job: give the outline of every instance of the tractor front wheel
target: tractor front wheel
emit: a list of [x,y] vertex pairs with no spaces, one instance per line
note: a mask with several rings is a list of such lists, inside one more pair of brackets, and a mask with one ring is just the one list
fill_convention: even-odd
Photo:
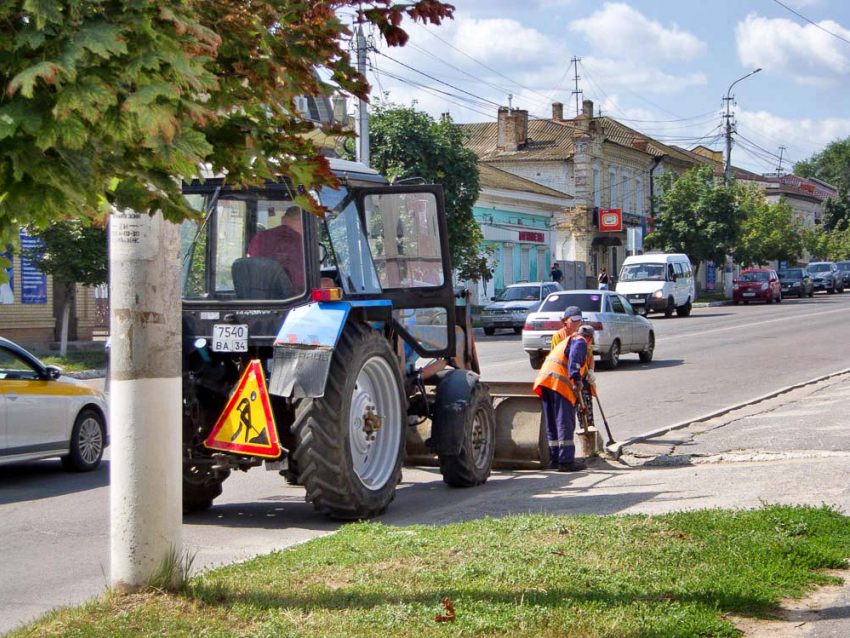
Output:
[[351,323],[345,326],[333,356],[323,398],[302,399],[296,408],[296,417],[292,429],[297,442],[293,455],[299,471],[298,482],[306,488],[306,498],[318,510],[327,512],[333,518],[350,520],[365,519],[382,513],[393,499],[396,486],[400,481],[404,453],[406,408],[402,382],[396,359],[389,343],[379,332],[364,324]]
[[489,478],[494,455],[496,430],[495,415],[489,391],[478,381],[472,389],[470,400],[463,408],[462,412],[454,415],[454,422],[449,426],[461,428],[462,445],[459,454],[439,455],[440,470],[445,483],[453,487],[470,487],[482,484]]

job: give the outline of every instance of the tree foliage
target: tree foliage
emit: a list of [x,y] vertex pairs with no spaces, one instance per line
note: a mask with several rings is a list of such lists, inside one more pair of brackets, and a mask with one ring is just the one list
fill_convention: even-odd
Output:
[[768,202],[763,192],[754,186],[742,186],[738,185],[738,203],[741,219],[741,230],[740,237],[732,253],[736,261],[742,265],[761,265],[773,261],[796,262],[803,254],[803,224],[789,204],[783,200],[772,204]]
[[711,260],[722,264],[735,246],[740,234],[740,223],[734,188],[715,182],[712,167],[702,166],[689,170],[681,177],[670,171],[665,171],[659,178],[659,186],[662,194],[658,200],[653,232],[646,236],[645,245],[650,249],[687,254],[698,271],[700,262]]
[[30,231],[31,236],[41,240],[42,247],[25,256],[32,260],[42,273],[53,276],[54,282],[65,284],[81,284],[89,286],[95,286],[106,283],[108,278],[108,256],[106,230],[100,226],[88,224],[82,220],[68,220],[52,224],[44,229],[35,229]]
[[478,159],[475,153],[464,147],[464,131],[447,118],[436,121],[427,113],[416,110],[415,106],[406,107],[390,104],[377,104],[372,113],[370,123],[370,151],[372,167],[390,178],[403,179],[420,177],[431,183],[441,184],[444,190],[448,222],[448,231],[452,263],[462,280],[476,280],[489,274],[486,257],[481,254],[482,235],[472,210],[480,192]]
[[[298,96],[328,93],[330,89],[315,72],[326,68],[334,84],[352,95],[366,99],[370,87],[351,65],[345,44],[352,34],[339,17],[340,9],[353,9],[361,22],[375,24],[390,45],[403,45],[408,37],[400,25],[405,18],[438,24],[453,13],[453,7],[434,0],[418,0],[401,5],[389,0],[27,0],[5,0],[0,7],[0,240],[11,238],[15,227],[32,224],[41,227],[65,218],[102,218],[112,207],[161,212],[171,221],[195,215],[182,196],[178,177],[197,175],[201,166],[226,175],[232,183],[254,183],[283,174],[306,189],[337,184],[325,161],[304,134],[316,126],[298,116],[293,99]],[[302,194],[298,202],[318,214],[319,206]]]
[[809,159],[796,163],[794,167],[794,174],[804,177],[813,177],[834,185],[846,194],[850,191],[850,137],[843,140],[837,140],[829,144],[826,148]]

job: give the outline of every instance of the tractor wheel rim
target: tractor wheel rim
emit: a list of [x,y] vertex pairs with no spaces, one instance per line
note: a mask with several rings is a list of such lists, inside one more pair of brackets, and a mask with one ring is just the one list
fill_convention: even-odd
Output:
[[[357,375],[351,399],[349,427],[350,452],[354,471],[365,487],[371,490],[379,490],[389,481],[395,469],[402,432],[402,412],[395,373],[383,357],[374,356],[367,360]],[[381,426],[378,431],[368,432],[366,421],[370,413],[380,418]]]
[[476,467],[480,469],[487,465],[492,441],[490,435],[491,430],[488,415],[485,408],[477,410],[473,418],[472,435],[473,460]]
[[89,465],[97,461],[102,452],[103,446],[103,439],[100,425],[96,419],[89,417],[83,421],[80,427],[78,437],[78,446],[81,458]]

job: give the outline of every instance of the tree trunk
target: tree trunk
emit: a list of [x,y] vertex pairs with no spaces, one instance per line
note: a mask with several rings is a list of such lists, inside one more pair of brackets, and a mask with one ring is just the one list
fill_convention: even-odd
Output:
[[71,320],[71,312],[75,305],[76,284],[72,283],[64,283],[63,300],[61,309],[60,340],[60,349],[59,356],[64,359],[67,355],[67,347],[68,345]]
[[[182,491],[181,404],[181,299],[179,249],[180,227],[163,219],[161,214],[150,215],[125,212],[113,214],[110,223],[110,303],[111,307],[110,390],[111,461],[110,465],[111,557],[111,585],[118,592],[134,591],[146,587],[152,574],[171,557],[181,558]],[[178,579],[180,569],[175,569],[173,576]]]

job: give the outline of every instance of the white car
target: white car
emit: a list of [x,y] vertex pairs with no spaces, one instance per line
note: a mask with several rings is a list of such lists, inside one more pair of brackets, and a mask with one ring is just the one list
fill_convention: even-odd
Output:
[[62,375],[61,369],[43,365],[37,358],[7,339],[0,338],[0,465],[60,456],[65,469],[82,472],[97,469],[107,445],[107,406],[102,394],[77,380]]
[[613,291],[593,290],[570,290],[551,294],[546,298],[537,312],[528,315],[522,334],[522,344],[534,369],[539,369],[550,349],[552,335],[562,327],[562,316],[567,307],[576,306],[581,309],[584,323],[591,325],[595,331],[593,350],[610,368],[616,368],[623,353],[637,353],[642,363],[652,362],[655,348],[655,334],[651,322],[644,317],[637,314],[623,296]]

